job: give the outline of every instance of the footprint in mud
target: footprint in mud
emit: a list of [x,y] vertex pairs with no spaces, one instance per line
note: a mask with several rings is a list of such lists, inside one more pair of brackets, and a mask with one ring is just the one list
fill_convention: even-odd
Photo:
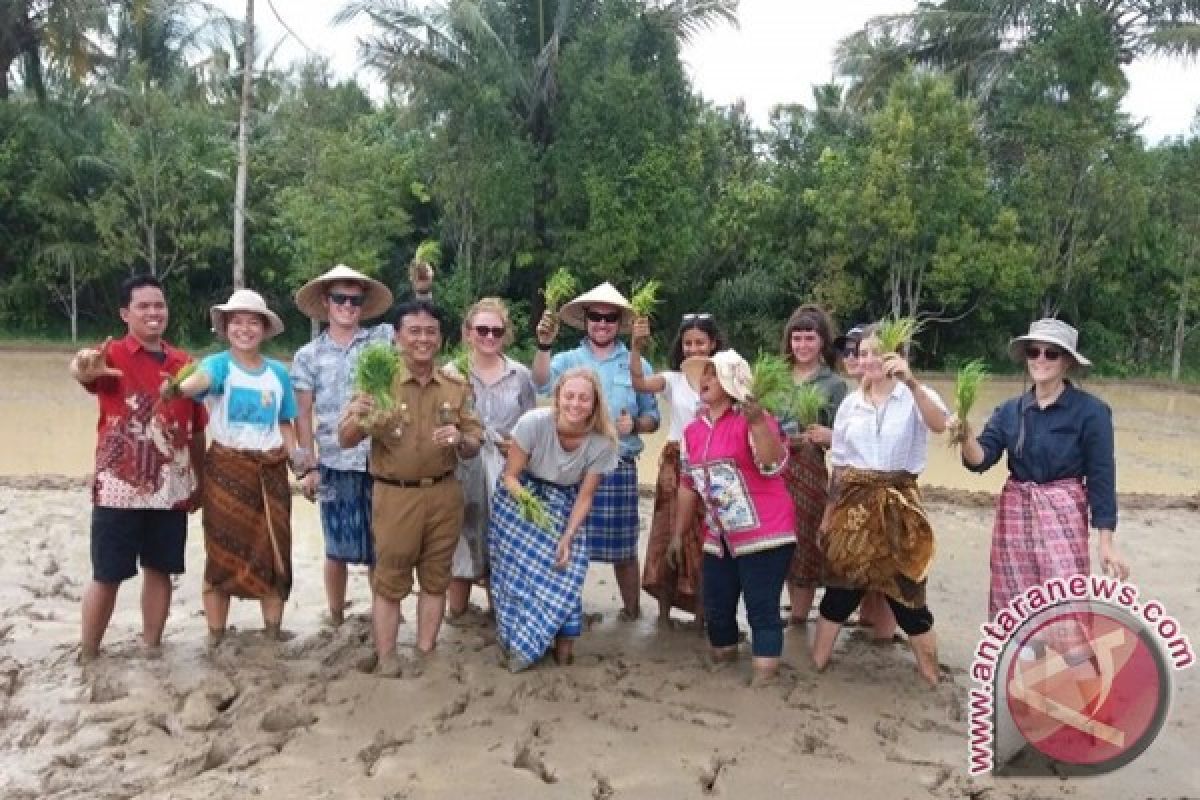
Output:
[[128,689],[116,676],[105,673],[101,673],[92,680],[87,691],[88,702],[96,704],[110,703],[128,696]]
[[526,733],[521,736],[514,745],[514,754],[512,767],[529,771],[535,775],[544,783],[549,784],[556,783],[558,779],[554,772],[547,766],[544,760],[544,752],[539,751],[536,747],[537,743],[545,740],[545,732],[542,721],[534,721]]
[[472,695],[470,691],[462,693],[435,715],[436,728],[439,733],[445,733],[450,729],[449,721],[454,718],[460,716],[466,712],[472,698]]
[[592,777],[595,783],[592,792],[592,800],[609,800],[613,797],[615,793],[610,781],[605,775],[597,772],[593,772]]
[[717,783],[719,778],[727,768],[736,764],[736,758],[717,754],[711,760],[709,768],[702,771],[700,777],[700,784],[702,791],[706,796],[718,793]]
[[300,727],[306,727],[315,723],[318,719],[316,715],[306,709],[302,709],[292,704],[271,708],[263,715],[259,725],[260,729],[269,733],[280,733],[287,732]]
[[411,729],[400,737],[395,737],[380,729],[376,733],[372,743],[359,750],[357,756],[364,766],[364,773],[367,777],[371,777],[375,774],[378,763],[384,756],[392,754],[404,746],[411,743],[415,737],[414,733]]

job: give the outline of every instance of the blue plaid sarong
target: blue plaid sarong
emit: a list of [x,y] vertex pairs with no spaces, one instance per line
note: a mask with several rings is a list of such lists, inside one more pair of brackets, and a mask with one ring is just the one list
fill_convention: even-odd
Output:
[[541,481],[523,474],[521,484],[543,502],[554,522],[555,534],[544,530],[522,518],[516,502],[501,480],[496,485],[488,531],[492,594],[496,615],[498,640],[508,654],[510,669],[515,672],[529,667],[543,656],[558,636],[580,636],[583,622],[582,593],[588,567],[586,529],[579,530],[572,542],[570,561],[564,570],[555,569],[558,536],[565,527],[577,495],[577,486],[566,487]]
[[375,565],[371,525],[372,505],[372,479],[368,473],[352,470],[339,470],[319,466],[319,484],[317,497],[325,544],[325,553],[327,558],[345,563]]
[[590,561],[617,563],[636,560],[638,552],[639,522],[638,513],[638,491],[636,461],[622,458],[614,471],[605,475],[599,485],[584,526],[587,532]]

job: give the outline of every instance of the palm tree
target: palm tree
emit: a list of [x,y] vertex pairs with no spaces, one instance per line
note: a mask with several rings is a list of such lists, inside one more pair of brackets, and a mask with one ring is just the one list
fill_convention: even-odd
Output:
[[77,81],[93,69],[101,55],[100,39],[107,30],[107,3],[102,0],[4,0],[0,5],[0,100],[6,100],[10,93],[9,74],[19,60],[25,84],[43,103],[46,96],[44,73],[47,63],[61,68]]
[[869,105],[908,65],[937,68],[950,73],[961,93],[985,97],[1010,74],[1014,64],[1028,53],[1030,47],[1067,16],[1095,15],[1107,37],[1115,68],[1120,69],[1142,56],[1193,57],[1200,53],[1200,0],[942,0],[919,3],[916,12],[874,17],[864,28],[841,41],[835,59],[842,73],[855,80],[850,99],[860,106]]

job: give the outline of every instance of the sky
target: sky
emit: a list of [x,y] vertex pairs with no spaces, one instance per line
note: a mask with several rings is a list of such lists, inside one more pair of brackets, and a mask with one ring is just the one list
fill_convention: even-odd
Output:
[[[705,98],[722,105],[744,100],[751,117],[764,126],[771,108],[778,103],[809,103],[812,85],[827,82],[833,77],[832,56],[839,39],[860,28],[871,16],[912,11],[914,0],[841,0],[837,3],[811,0],[741,0],[738,29],[723,26],[698,34],[682,53],[694,86]],[[1150,142],[1189,132],[1200,101],[1200,64],[1148,59],[1135,63],[1126,70],[1131,86],[1123,105]],[[305,57],[306,50],[328,56],[338,76],[348,77],[358,73],[356,37],[370,29],[363,18],[346,26],[334,26],[330,20],[342,4],[341,0],[273,0],[274,6],[299,40],[288,36],[278,50],[277,60],[285,62]],[[266,1],[255,0],[256,18],[261,34],[271,46],[287,35]],[[217,0],[216,5],[238,18],[244,14],[245,0]],[[361,82],[372,83],[372,75],[361,73]]]

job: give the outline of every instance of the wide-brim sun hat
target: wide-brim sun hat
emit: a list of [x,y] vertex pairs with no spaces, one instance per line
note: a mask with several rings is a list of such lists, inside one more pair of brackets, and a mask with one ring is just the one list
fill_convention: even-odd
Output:
[[752,370],[748,362],[733,349],[719,351],[710,357],[700,356],[691,356],[682,363],[681,370],[694,390],[698,392],[701,378],[707,365],[712,364],[718,381],[725,392],[736,402],[745,403],[752,395],[751,389],[753,378]]
[[238,312],[247,312],[261,315],[267,323],[263,339],[268,339],[278,335],[284,331],[284,325],[279,316],[269,309],[263,297],[255,291],[247,289],[236,289],[226,303],[215,305],[210,308],[210,317],[213,329],[218,337],[225,338],[228,315]]
[[309,318],[324,322],[328,320],[327,308],[324,301],[328,287],[338,282],[351,282],[360,284],[364,291],[364,301],[361,318],[370,319],[384,315],[393,304],[393,293],[383,283],[345,265],[339,264],[323,274],[311,280],[295,292],[294,299],[298,308]]
[[1027,341],[1054,345],[1070,355],[1078,366],[1084,368],[1092,366],[1092,362],[1078,351],[1078,332],[1074,327],[1058,319],[1046,318],[1032,322],[1027,334],[1013,338],[1009,343],[1008,350],[1010,357],[1015,361],[1020,362],[1024,360],[1024,345]]
[[559,319],[569,326],[586,331],[586,311],[591,306],[604,304],[618,308],[621,314],[620,331],[625,334],[631,331],[634,318],[634,313],[630,303],[610,282],[605,282],[567,303],[559,310]]

